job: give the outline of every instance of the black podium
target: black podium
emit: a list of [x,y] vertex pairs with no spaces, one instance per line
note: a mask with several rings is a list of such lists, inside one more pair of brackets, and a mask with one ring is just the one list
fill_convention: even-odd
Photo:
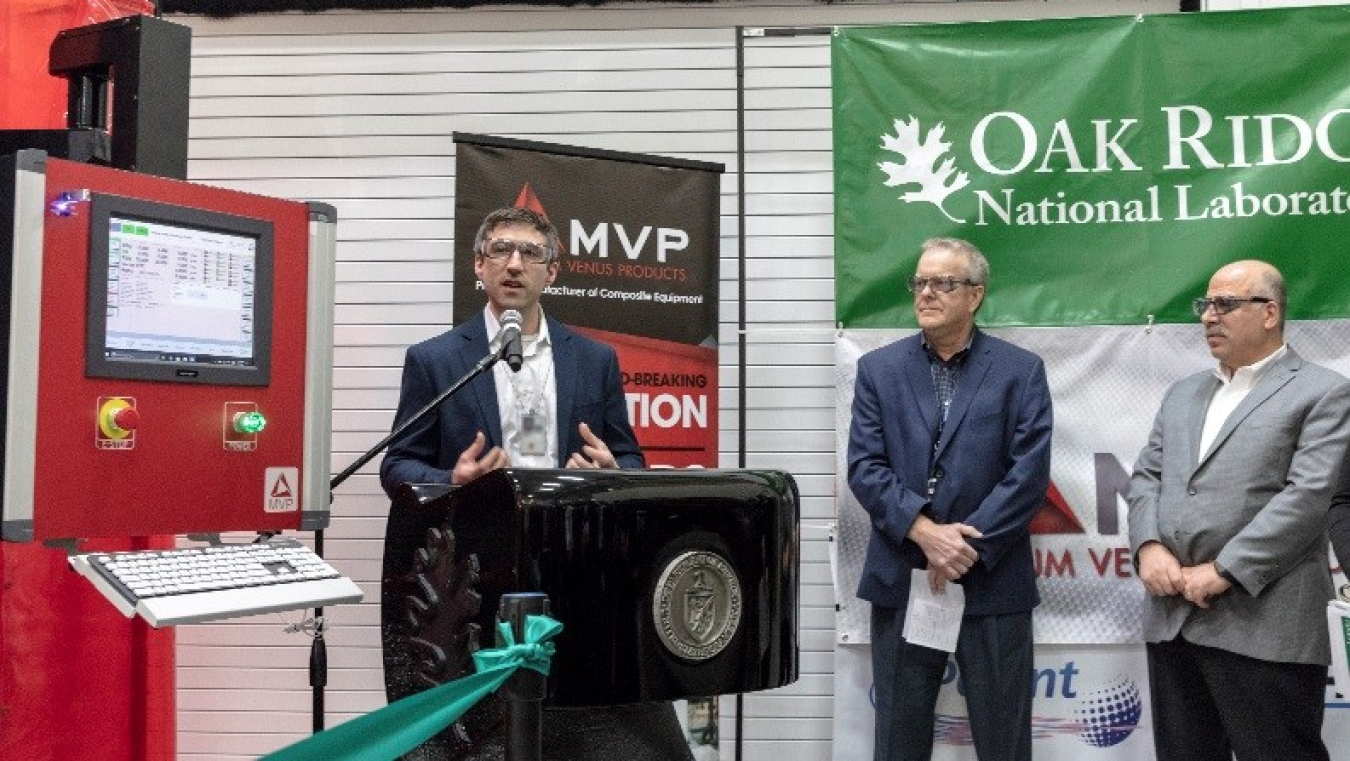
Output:
[[468,653],[477,645],[490,646],[500,595],[513,592],[543,592],[550,597],[552,616],[563,623],[549,683],[548,704],[560,707],[615,705],[762,690],[793,683],[798,673],[799,505],[795,481],[784,472],[749,470],[603,470],[509,469],[495,471],[457,490],[439,485],[404,485],[392,503],[385,545],[383,614],[387,688],[392,700],[469,673]]

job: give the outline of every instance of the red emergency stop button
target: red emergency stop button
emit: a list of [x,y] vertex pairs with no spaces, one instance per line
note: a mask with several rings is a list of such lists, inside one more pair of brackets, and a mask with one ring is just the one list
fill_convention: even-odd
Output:
[[130,432],[136,430],[139,422],[139,414],[135,407],[121,407],[113,413],[111,427],[115,430]]
[[99,399],[97,419],[96,445],[102,449],[129,449],[134,447],[135,431],[139,425],[139,413],[135,406],[135,398],[125,397],[104,397]]

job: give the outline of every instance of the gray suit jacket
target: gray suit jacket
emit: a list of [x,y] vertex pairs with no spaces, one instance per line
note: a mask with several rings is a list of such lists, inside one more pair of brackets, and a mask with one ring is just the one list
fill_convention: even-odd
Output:
[[1332,595],[1326,544],[1328,507],[1338,486],[1350,439],[1350,380],[1328,369],[1305,361],[1291,349],[1272,366],[1224,424],[1205,457],[1198,451],[1206,410],[1221,382],[1208,371],[1178,381],[1166,394],[1147,443],[1135,463],[1128,495],[1131,549],[1136,553],[1145,542],[1159,541],[1187,567],[1217,560],[1235,576],[1241,586],[1211,600],[1209,609],[1198,608],[1179,596],[1147,599],[1143,634],[1149,642],[1168,641],[1181,634],[1189,641],[1268,661],[1328,664],[1330,658],[1324,607]]

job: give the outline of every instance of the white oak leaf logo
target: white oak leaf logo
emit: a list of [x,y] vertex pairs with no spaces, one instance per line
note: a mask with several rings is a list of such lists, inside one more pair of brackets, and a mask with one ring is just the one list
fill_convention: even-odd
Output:
[[945,128],[942,122],[928,130],[920,143],[920,123],[911,114],[908,121],[894,119],[895,135],[882,134],[882,148],[904,157],[904,162],[899,164],[887,161],[879,162],[878,167],[888,176],[884,186],[892,187],[918,184],[918,190],[909,190],[898,197],[905,202],[927,202],[933,204],[950,220],[962,223],[966,221],[952,217],[943,204],[950,195],[969,185],[967,173],[957,171],[952,157],[943,158],[952,145],[942,140]]

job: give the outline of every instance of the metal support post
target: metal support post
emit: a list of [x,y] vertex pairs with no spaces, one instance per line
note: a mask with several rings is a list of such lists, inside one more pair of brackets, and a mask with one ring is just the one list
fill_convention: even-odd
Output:
[[[547,690],[547,676],[531,669],[521,668],[501,687],[500,694],[506,706],[505,739],[505,761],[542,761],[542,721],[543,703]],[[524,643],[526,615],[549,615],[549,603],[547,595],[540,593],[516,593],[502,595],[497,620],[509,623],[517,643]],[[498,646],[504,646],[505,642],[497,641]]]

